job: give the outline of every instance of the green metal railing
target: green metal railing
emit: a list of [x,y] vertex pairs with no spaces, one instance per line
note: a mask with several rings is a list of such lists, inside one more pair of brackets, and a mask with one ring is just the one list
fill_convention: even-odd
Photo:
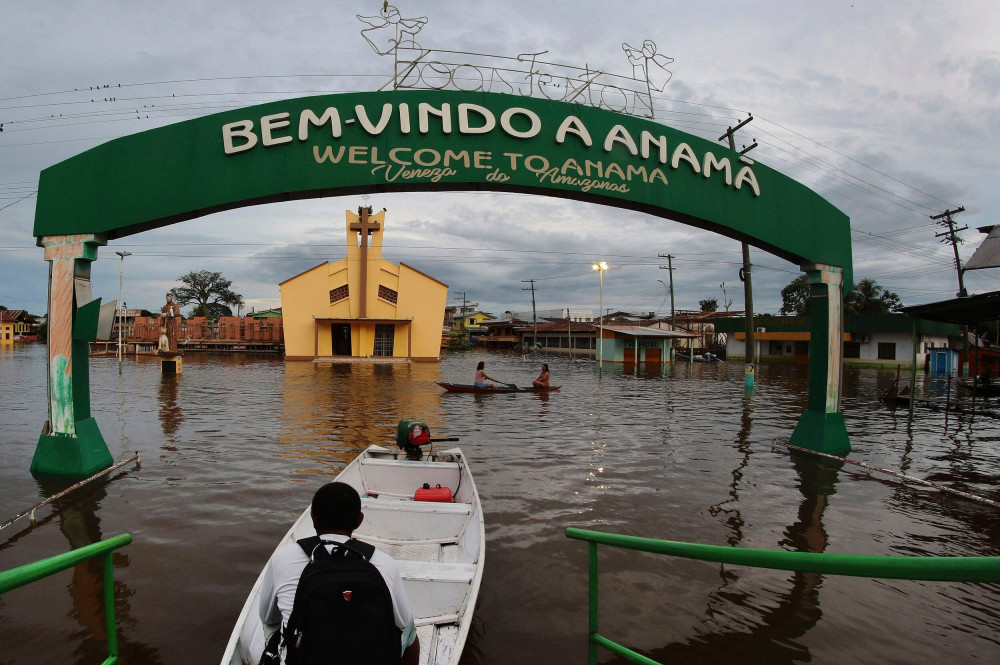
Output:
[[932,581],[963,582],[1000,582],[1000,557],[926,557],[863,555],[794,552],[739,548],[652,539],[568,527],[566,537],[588,542],[589,570],[589,664],[596,665],[599,646],[631,661],[648,665],[661,665],[655,661],[598,634],[598,566],[597,545],[602,544],[620,548],[699,560],[783,570],[864,577]]
[[6,571],[0,572],[0,595],[44,578],[96,557],[103,557],[103,576],[105,615],[109,656],[101,665],[116,665],[118,661],[118,650],[113,579],[112,552],[132,542],[132,535],[122,534],[71,551]]

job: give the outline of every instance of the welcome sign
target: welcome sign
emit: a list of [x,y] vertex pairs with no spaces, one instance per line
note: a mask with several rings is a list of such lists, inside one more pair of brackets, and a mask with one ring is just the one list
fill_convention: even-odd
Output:
[[773,170],[727,148],[655,122],[580,105],[494,93],[447,91],[395,91],[339,94],[287,100],[211,115],[111,141],[41,172],[34,233],[38,236],[97,232],[111,239],[228,209],[267,202],[384,191],[484,190],[513,191],[570,198],[642,211],[741,239],[794,262],[815,262],[843,267],[847,284],[851,283],[850,220],[816,193]]

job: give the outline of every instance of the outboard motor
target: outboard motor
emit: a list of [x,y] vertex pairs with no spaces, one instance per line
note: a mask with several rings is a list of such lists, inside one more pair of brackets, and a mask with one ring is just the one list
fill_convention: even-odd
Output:
[[425,422],[410,418],[399,421],[397,428],[396,439],[396,443],[398,447],[404,450],[412,449],[431,442],[431,431],[429,427]]
[[396,445],[406,453],[408,459],[419,460],[423,455],[421,446],[438,442],[458,441],[459,437],[431,438],[431,431],[427,423],[410,417],[399,421],[396,434]]

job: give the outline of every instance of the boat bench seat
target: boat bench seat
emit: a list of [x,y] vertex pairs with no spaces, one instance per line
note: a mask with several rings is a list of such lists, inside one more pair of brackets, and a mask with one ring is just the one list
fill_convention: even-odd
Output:
[[413,612],[418,624],[428,617],[445,617],[456,616],[462,610],[476,574],[475,564],[449,563],[433,563],[401,560],[397,563]]
[[395,511],[406,513],[421,513],[425,512],[436,513],[462,513],[467,514],[471,512],[472,505],[468,503],[451,503],[409,500],[385,500],[377,498],[366,497],[362,499],[362,511],[377,510]]
[[395,541],[417,541],[439,543],[456,542],[465,529],[472,513],[472,505],[466,504],[422,502],[414,501],[389,501],[378,499],[363,499],[362,506],[364,521],[356,532],[357,536],[363,540],[366,533],[379,533],[382,540]]
[[425,582],[431,582],[470,583],[476,571],[476,564],[431,562],[404,560],[396,561],[401,576],[404,580],[411,580]]

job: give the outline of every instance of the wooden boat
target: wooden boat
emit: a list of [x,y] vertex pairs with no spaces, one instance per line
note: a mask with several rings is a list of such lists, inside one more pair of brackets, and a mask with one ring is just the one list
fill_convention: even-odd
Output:
[[455,384],[444,382],[435,382],[449,392],[475,393],[480,394],[515,393],[529,392],[540,393],[554,392],[559,390],[561,386],[535,387],[519,387],[512,385],[498,384],[492,388],[483,388],[470,384]]
[[994,381],[987,383],[980,381],[974,382],[973,378],[962,378],[959,382],[960,386],[965,390],[969,392],[975,391],[977,395],[985,397],[1000,396],[1000,382]]
[[678,353],[675,357],[678,360],[692,362],[715,363],[720,362],[720,358],[712,354],[707,356],[705,355],[695,355],[692,359],[691,355]]
[[911,400],[909,386],[905,386],[901,389],[898,388],[898,384],[894,383],[882,393],[879,396],[880,401],[888,407],[893,410],[898,407],[908,407]]
[[[407,459],[406,452],[372,445],[351,462],[335,479],[354,486],[362,496],[363,525],[353,534],[395,558],[407,592],[420,643],[422,665],[457,665],[470,627],[481,580],[485,551],[484,521],[478,493],[463,453],[459,448],[424,452],[419,460]],[[263,577],[262,570],[241,612],[222,659],[222,665],[257,665],[265,644],[265,628],[259,619],[258,606]],[[425,483],[452,488],[455,498],[455,503],[436,503],[413,500],[414,492]],[[315,534],[308,507],[279,543],[279,547]]]

